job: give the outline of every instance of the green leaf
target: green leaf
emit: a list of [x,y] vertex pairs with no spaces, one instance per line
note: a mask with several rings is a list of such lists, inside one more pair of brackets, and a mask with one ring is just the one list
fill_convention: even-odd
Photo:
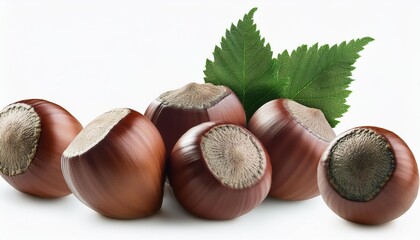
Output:
[[256,110],[265,103],[276,98],[278,89],[282,87],[282,82],[277,81],[276,73],[278,66],[272,52],[269,44],[265,44],[265,39],[260,37],[260,32],[254,23],[253,18],[255,12],[258,8],[254,8],[247,14],[235,25],[232,24],[230,30],[226,30],[225,37],[222,38],[220,47],[216,46],[213,53],[214,61],[207,59],[204,72],[205,76],[205,82],[229,87],[238,97],[243,104],[248,120]]
[[338,120],[350,107],[346,104],[346,99],[351,92],[348,88],[352,81],[351,76],[355,61],[360,57],[359,52],[373,39],[368,37],[351,41],[332,46],[324,45],[320,47],[316,44],[309,48],[305,45],[301,46],[290,54],[286,51],[278,55],[277,59],[272,59],[273,54],[269,44],[265,44],[265,39],[261,37],[253,20],[254,13],[258,9],[254,8],[227,31],[221,42],[220,47],[216,46],[213,53],[214,61],[207,59],[205,70],[205,82],[228,86],[239,98],[249,119],[256,110],[265,103],[276,98],[288,98],[310,107],[317,108],[323,111],[331,126],[336,127]]
[[350,77],[352,76],[351,71],[355,69],[353,65],[360,56],[359,52],[365,48],[363,47],[374,39],[367,37],[361,39],[353,40],[348,43],[344,42],[339,45],[335,45],[331,47],[324,45],[320,47],[316,44],[309,48],[305,45],[298,48],[290,54],[286,51],[278,55],[277,59],[279,66],[277,74],[279,81],[284,81],[288,82],[286,87],[278,88],[279,97],[291,99],[309,107],[321,109],[332,127],[334,127],[340,122],[336,119],[341,117],[347,111],[349,107],[346,103],[346,99],[351,92],[348,88],[350,83],[353,81]]

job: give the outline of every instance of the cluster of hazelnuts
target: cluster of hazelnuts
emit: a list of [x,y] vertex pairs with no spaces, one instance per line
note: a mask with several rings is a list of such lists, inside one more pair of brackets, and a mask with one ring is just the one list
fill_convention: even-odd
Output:
[[190,214],[207,219],[230,219],[243,215],[258,206],[268,195],[281,200],[302,200],[312,198],[321,194],[326,203],[336,214],[349,221],[365,224],[380,224],[397,218],[410,208],[417,195],[419,184],[418,168],[413,154],[404,141],[392,132],[378,127],[356,127],[337,136],[320,110],[306,107],[291,100],[281,99],[270,101],[257,110],[247,123],[244,109],[235,94],[228,87],[191,83],[182,88],[164,93],[150,104],[144,115],[127,108],[114,109],[99,116],[84,128],[70,113],[56,104],[40,99],[23,100],[5,107],[0,113],[0,174],[11,185],[22,192],[46,198],[61,197],[72,193],[82,202],[102,215],[114,218],[136,218],[151,215],[161,208],[165,181],[167,180],[176,199]]

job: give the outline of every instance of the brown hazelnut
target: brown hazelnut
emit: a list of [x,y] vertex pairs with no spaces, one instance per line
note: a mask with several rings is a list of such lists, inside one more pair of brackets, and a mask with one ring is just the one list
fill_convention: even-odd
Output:
[[178,201],[187,211],[196,216],[202,218],[219,220],[230,219],[243,215],[259,205],[266,197],[270,188],[271,178],[271,167],[269,159],[262,144],[247,130],[241,126],[225,123],[206,122],[193,127],[182,136],[176,144],[169,158],[168,178],[174,195]]
[[143,217],[154,213],[161,208],[163,194],[165,147],[162,139],[157,129],[147,118],[132,109],[121,108],[112,110],[101,115],[95,119],[85,127],[64,152],[62,158],[62,169],[66,181],[74,195],[82,202],[99,213],[108,217],[125,219]]
[[74,138],[82,129],[81,125],[70,113],[60,106],[56,104],[45,100],[37,99],[27,99],[11,104],[5,108],[0,113],[0,174],[7,182],[19,191],[33,195],[48,198],[65,196],[71,193],[64,180],[61,170],[61,156],[63,152]]
[[161,95],[149,105],[145,112],[145,116],[149,118],[154,123],[161,134],[167,150],[167,154],[169,155],[173,147],[180,137],[189,129],[201,123],[209,121],[223,121],[245,126],[246,122],[245,112],[238,98],[228,87],[222,86],[218,86],[208,83],[202,84],[190,83],[185,86],[176,90],[166,92]]
[[353,128],[343,133],[333,140],[323,155],[318,167],[318,181],[321,194],[328,206],[339,216],[349,221],[364,224],[381,224],[399,217],[408,210],[416,198],[419,186],[419,178],[417,165],[413,154],[405,142],[394,133],[382,128],[368,126]]
[[335,133],[320,110],[307,107],[289,99],[276,99],[265,104],[257,110],[251,118],[248,124],[248,128],[263,144],[266,148],[270,158],[273,170],[273,176],[270,195],[276,198],[284,200],[302,200],[311,198],[319,195],[317,180],[317,168],[320,157],[330,141],[335,137]]

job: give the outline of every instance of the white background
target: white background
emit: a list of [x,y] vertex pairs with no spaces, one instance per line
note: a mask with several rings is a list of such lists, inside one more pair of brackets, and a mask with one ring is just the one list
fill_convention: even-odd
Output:
[[[212,58],[213,49],[232,22],[236,22],[253,7],[259,8],[255,15],[255,20],[262,34],[271,45],[275,54],[287,49],[291,50],[304,43],[334,44],[346,40],[367,36],[375,38],[361,54],[353,74],[352,94],[348,100],[351,108],[334,131],[339,133],[353,126],[374,125],[390,129],[405,139],[416,156],[420,157],[420,94],[420,1],[412,1],[188,1],[42,1],[0,0],[0,108],[18,100],[29,98],[43,98],[60,104],[72,113],[85,125],[101,113],[116,107],[130,107],[143,113],[149,103],[163,92],[177,88],[189,82],[203,82],[203,71],[206,58]],[[221,222],[196,219],[184,212],[167,191],[161,211],[153,217],[128,221],[120,221],[101,217],[71,196],[56,200],[43,200],[19,193],[0,178],[0,239],[125,239],[131,237],[137,239],[169,238],[182,239],[349,239],[418,239],[420,235],[420,204],[417,200],[410,210],[400,218],[385,225],[369,227],[349,223],[336,216],[324,203],[320,197],[303,202],[285,202],[268,199],[252,212],[234,220]]]

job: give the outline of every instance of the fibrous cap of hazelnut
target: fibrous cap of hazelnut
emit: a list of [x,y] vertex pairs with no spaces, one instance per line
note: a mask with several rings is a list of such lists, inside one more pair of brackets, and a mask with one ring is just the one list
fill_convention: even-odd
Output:
[[63,154],[66,157],[71,157],[83,154],[99,143],[100,141],[104,139],[114,126],[118,124],[118,122],[128,115],[130,112],[130,110],[125,108],[117,108],[103,114],[96,118],[83,129],[70,144]]
[[301,125],[315,136],[323,140],[328,142],[335,138],[336,135],[326,119],[322,111],[318,109],[312,108],[307,107],[296,102],[289,100],[285,100],[285,107],[293,118]]
[[36,153],[41,130],[41,123],[40,118],[32,106],[22,103],[16,103],[8,106],[0,112],[0,171],[4,174],[10,176],[18,175],[26,172]]
[[381,135],[370,129],[359,128],[351,131],[341,138],[333,145],[327,158],[328,166],[327,176],[329,181],[335,190],[344,198],[352,201],[365,202],[374,198],[381,190],[385,185],[391,176],[395,168],[395,161],[393,153],[386,139]]
[[266,167],[266,156],[260,143],[256,141],[252,135],[239,126],[231,124],[223,124],[214,127],[204,134],[201,140],[200,146],[203,153],[203,157],[213,175],[224,185],[234,189],[242,189],[250,187],[256,183],[258,183],[264,174]]
[[210,83],[200,84],[194,83],[190,83],[181,88],[166,92],[160,95],[157,99],[165,105],[188,109],[206,109],[211,107],[215,105],[228,95],[230,94],[226,87],[222,86],[216,86]]

